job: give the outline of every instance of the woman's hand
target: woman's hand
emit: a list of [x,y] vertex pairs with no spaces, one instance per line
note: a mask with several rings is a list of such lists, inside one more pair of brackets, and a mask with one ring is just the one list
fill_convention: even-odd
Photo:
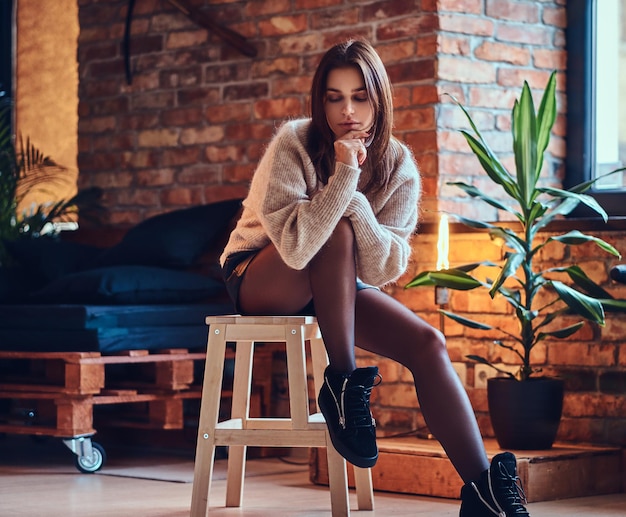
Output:
[[365,142],[370,133],[360,130],[354,130],[348,132],[334,142],[336,161],[340,162],[355,168],[360,167],[364,162],[367,156],[367,151]]

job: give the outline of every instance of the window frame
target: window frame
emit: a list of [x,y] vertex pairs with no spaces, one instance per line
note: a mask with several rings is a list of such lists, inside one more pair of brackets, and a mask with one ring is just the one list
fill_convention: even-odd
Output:
[[[5,92],[0,98],[0,104],[10,103],[13,96],[14,48],[14,37],[13,33],[14,21],[14,17],[13,0],[9,0],[0,2],[0,92]],[[4,115],[10,117],[10,112]]]
[[[595,74],[594,66],[596,23],[595,0],[568,0],[567,5],[567,127],[565,173],[564,186],[568,188],[591,179],[595,161],[594,117],[596,88],[594,80]],[[626,190],[599,190],[592,187],[587,192],[601,205],[610,216],[626,216]],[[600,217],[597,213],[582,204],[569,215],[573,217]]]

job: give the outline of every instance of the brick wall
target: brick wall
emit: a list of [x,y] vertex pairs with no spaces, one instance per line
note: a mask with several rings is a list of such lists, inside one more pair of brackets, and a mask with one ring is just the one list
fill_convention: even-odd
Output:
[[[485,189],[491,188],[457,129],[467,126],[461,113],[444,94],[449,92],[466,105],[495,151],[510,165],[510,109],[525,79],[538,96],[552,70],[557,69],[559,113],[542,179],[559,185],[563,172],[565,128],[565,0],[426,0],[398,1],[344,0],[192,1],[212,18],[245,35],[258,51],[256,58],[246,57],[185,17],[165,0],[137,1],[132,28],[131,52],[132,84],[126,85],[122,43],[127,0],[79,0],[79,147],[80,187],[95,185],[104,187],[108,224],[131,225],[158,212],[245,194],[256,164],[277,125],[286,118],[307,114],[309,82],[320,55],[331,45],[348,37],[365,37],[374,44],[386,64],[394,84],[396,134],[413,148],[424,178],[423,221],[436,221],[438,208],[493,221],[497,214],[462,197],[445,182],[461,180]],[[568,390],[560,439],[626,444],[626,346],[623,342],[624,324],[613,316],[605,329],[584,329],[564,343],[548,343],[539,350],[547,371],[558,371],[568,375]],[[409,373],[396,365],[382,360],[381,369],[386,381],[376,392],[376,411],[383,428],[418,428],[422,422]],[[485,389],[474,387],[475,366],[464,359],[466,353],[492,352],[484,338],[445,322],[451,356],[466,373],[466,383],[485,434],[490,435]],[[435,325],[441,325],[432,293],[400,288],[418,270],[434,267],[434,236],[422,233],[414,239],[414,263],[392,294]],[[491,320],[507,317],[505,305],[464,293],[452,293],[451,307],[458,310],[468,308]],[[500,252],[473,235],[458,234],[452,237],[452,264],[471,255],[484,260],[486,252],[498,259]],[[597,262],[591,248],[584,247],[580,260],[592,262],[595,274],[606,281],[609,262]],[[615,232],[605,236],[626,254],[623,233]]]
[[[109,223],[133,224],[156,212],[243,194],[266,144],[280,121],[307,114],[309,83],[320,55],[332,44],[350,37],[366,37],[375,43],[396,86],[397,111],[396,126],[399,136],[414,146],[417,153],[432,156],[422,164],[429,177],[435,176],[435,66],[438,20],[433,1],[409,2],[360,2],[299,0],[194,2],[217,20],[247,36],[259,52],[256,58],[246,57],[185,17],[165,0],[137,2],[132,28],[131,53],[132,85],[124,80],[123,37],[127,0],[81,0],[79,53],[80,88],[79,159],[81,187],[96,185],[105,188]],[[434,189],[427,194],[434,199]]]

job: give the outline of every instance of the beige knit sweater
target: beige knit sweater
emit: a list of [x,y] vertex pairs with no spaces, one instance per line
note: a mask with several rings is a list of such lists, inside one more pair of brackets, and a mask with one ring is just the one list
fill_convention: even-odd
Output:
[[260,162],[251,183],[249,193],[243,204],[243,212],[220,258],[221,264],[232,252],[260,249],[273,242],[286,264],[295,269],[303,269],[326,242],[342,217],[349,218],[355,231],[357,275],[364,282],[378,286],[393,282],[405,271],[411,250],[408,241],[417,223],[420,177],[411,152],[402,143],[403,152],[393,172],[387,187],[367,196],[358,190],[367,183],[367,178],[361,176],[361,170],[339,162],[326,185],[320,184],[305,147],[309,118],[286,122],[278,131]]

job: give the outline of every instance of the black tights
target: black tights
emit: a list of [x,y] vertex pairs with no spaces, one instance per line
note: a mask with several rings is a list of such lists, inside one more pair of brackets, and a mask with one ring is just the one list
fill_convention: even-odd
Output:
[[297,313],[313,299],[316,315],[328,354],[331,368],[336,371],[351,372],[355,367],[355,343],[361,348],[396,361],[410,370],[413,375],[420,406],[428,427],[442,445],[464,482],[475,480],[489,466],[483,443],[469,399],[451,363],[446,349],[444,336],[395,299],[376,289],[356,290],[355,238],[349,219],[342,219],[325,245],[303,270],[293,270],[284,263],[273,245],[269,245],[258,253],[248,267],[241,286],[239,300],[242,310],[248,314],[268,314],[281,315]]

